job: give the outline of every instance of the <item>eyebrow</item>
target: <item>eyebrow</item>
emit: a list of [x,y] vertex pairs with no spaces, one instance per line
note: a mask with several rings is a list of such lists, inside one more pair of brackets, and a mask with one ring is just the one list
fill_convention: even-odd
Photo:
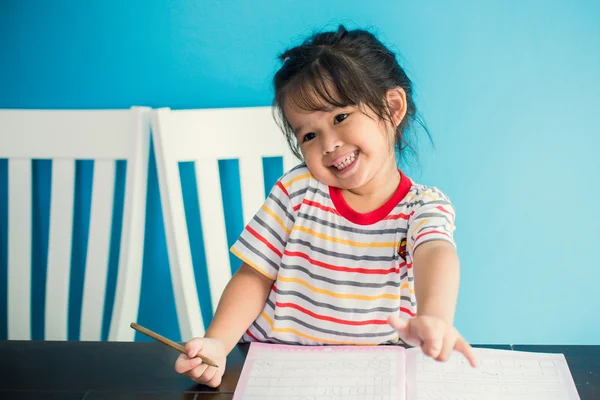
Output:
[[299,125],[299,126],[295,128],[291,127],[294,134],[297,135],[304,127],[303,125]]

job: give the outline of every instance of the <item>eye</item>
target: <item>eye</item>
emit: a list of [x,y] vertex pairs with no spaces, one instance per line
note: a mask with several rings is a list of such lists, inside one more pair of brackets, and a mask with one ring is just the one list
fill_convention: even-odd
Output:
[[339,114],[334,117],[334,124],[340,123],[344,121],[348,116],[350,114],[341,113],[343,114]]
[[309,141],[315,138],[316,136],[316,134],[312,132],[309,132],[303,136],[302,141],[305,142]]

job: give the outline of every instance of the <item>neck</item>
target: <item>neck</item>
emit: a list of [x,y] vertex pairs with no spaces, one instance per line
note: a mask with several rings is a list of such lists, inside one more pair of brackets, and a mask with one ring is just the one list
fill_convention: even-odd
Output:
[[380,207],[390,199],[396,191],[400,182],[400,174],[396,165],[395,158],[386,167],[381,169],[373,178],[370,182],[356,189],[344,190],[343,193],[345,199],[356,211],[363,212],[370,212]]

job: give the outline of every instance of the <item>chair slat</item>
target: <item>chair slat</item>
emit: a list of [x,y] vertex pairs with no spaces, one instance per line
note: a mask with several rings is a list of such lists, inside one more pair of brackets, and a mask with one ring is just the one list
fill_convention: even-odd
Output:
[[135,333],[130,327],[130,323],[137,319],[140,300],[145,230],[147,181],[149,150],[150,145],[149,128],[152,114],[143,109],[137,109],[133,129],[135,150],[127,163],[127,169],[123,216],[119,262],[115,296],[108,339],[112,341],[134,341]]
[[2,146],[0,153],[2,157],[11,158],[49,159],[58,158],[87,159],[98,159],[102,158],[121,159],[129,158],[134,149],[131,131],[132,112],[128,110],[0,110],[0,142]]
[[67,340],[69,294],[73,220],[75,169],[75,160],[61,159],[53,161],[52,170],[51,205],[46,288],[45,311],[45,340]]
[[264,191],[264,176],[261,157],[246,157],[239,158],[240,179],[242,199],[242,205],[244,224],[248,223],[263,204],[265,200]]
[[202,229],[212,303],[214,313],[223,291],[231,277],[231,272],[229,259],[222,198],[222,194],[219,174],[218,159],[202,159],[195,162],[199,204],[202,222]]
[[153,131],[155,135],[155,149],[162,207],[163,211],[170,269],[179,326],[182,340],[189,340],[195,336],[200,336],[204,334],[204,326],[197,293],[187,231],[187,227],[178,165],[171,145],[172,141],[169,131],[164,131],[159,119],[160,114],[165,113],[166,109],[153,112]]
[[8,163],[8,287],[8,340],[31,340],[31,262],[32,226],[32,165],[30,159],[10,159]]
[[80,340],[88,340],[97,341],[101,339],[102,324],[104,309],[106,285],[110,248],[112,218],[115,180],[115,160],[97,160],[94,164],[94,169],[88,245],[87,251],[84,284],[80,330]]

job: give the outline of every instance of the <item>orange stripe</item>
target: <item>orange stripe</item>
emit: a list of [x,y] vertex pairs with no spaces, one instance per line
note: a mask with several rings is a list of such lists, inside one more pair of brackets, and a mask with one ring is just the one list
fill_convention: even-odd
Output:
[[287,228],[284,223],[279,216],[265,205],[264,204],[261,208],[275,220],[288,235],[292,232]]
[[[337,341],[320,338],[305,334],[294,329],[290,328],[274,328],[272,319],[263,311],[260,316],[271,326],[271,332],[286,333],[291,333],[297,336],[305,338],[320,343],[334,344],[347,345],[353,345],[376,346],[376,344],[363,343],[357,342],[353,342]],[[391,340],[395,341],[399,338],[396,334]]]
[[331,236],[326,235],[304,227],[297,225],[293,226],[293,230],[298,230],[320,239],[321,239],[336,243],[349,245],[354,247],[367,248],[394,248],[398,247],[398,243],[394,242],[357,242],[345,239],[341,239]]
[[233,253],[239,258],[247,264],[256,270],[263,275],[274,281],[275,281],[275,278],[271,276],[245,257],[234,248],[232,246],[231,251]]
[[[299,284],[303,286],[316,293],[322,294],[336,298],[352,299],[363,300],[368,300],[387,299],[396,300],[400,299],[400,295],[394,295],[386,293],[374,296],[363,295],[353,294],[347,294],[337,293],[323,289],[317,288],[309,284],[303,280],[298,278],[289,278],[278,275],[278,281],[282,282],[295,283]],[[403,284],[400,289],[409,288],[408,284]],[[411,294],[414,292],[411,290]]]
[[[429,221],[427,220],[422,220],[413,228],[408,229],[413,232],[417,232],[420,227],[427,222]],[[412,243],[409,241],[407,241],[408,248],[409,247],[412,251],[413,247],[413,243]],[[412,236],[411,234],[410,236]]]
[[306,179],[312,176],[312,174],[310,173],[306,173],[301,175],[300,175],[292,179],[286,183],[285,182],[284,186],[286,189],[294,183],[301,180]]

